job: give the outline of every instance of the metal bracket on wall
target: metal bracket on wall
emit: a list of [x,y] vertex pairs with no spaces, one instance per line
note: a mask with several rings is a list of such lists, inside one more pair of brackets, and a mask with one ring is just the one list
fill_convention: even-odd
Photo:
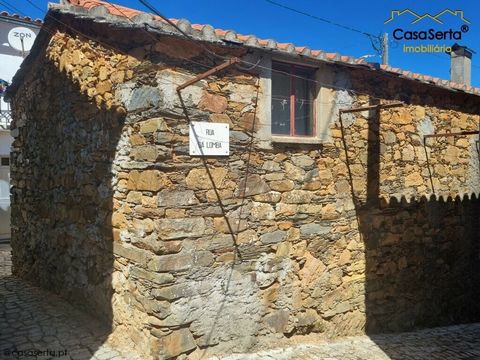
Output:
[[435,134],[424,135],[423,142],[424,147],[427,147],[426,142],[427,138],[450,137],[455,136],[458,136],[479,135],[479,140],[476,141],[476,148],[477,152],[480,152],[480,146],[479,148],[480,142],[480,131],[462,131],[464,132],[459,132],[451,133],[451,132]]
[[[429,172],[430,181],[433,194],[435,194],[435,190],[433,180],[429,158],[427,150],[427,145],[426,143],[428,138],[433,138],[462,136],[475,135],[480,135],[480,131],[464,131],[460,132],[453,132],[455,133],[450,132],[424,135],[423,140],[423,145],[425,153],[427,165],[427,168]],[[478,153],[479,151],[480,153],[478,144],[480,143],[477,139],[477,145],[476,147]]]
[[177,92],[179,92],[183,89],[203,79],[220,71],[224,69],[240,62],[240,58],[234,57],[227,60],[223,63],[205,72],[182,84],[177,87]]
[[340,109],[339,112],[340,114],[358,112],[366,111],[371,110],[378,110],[397,107],[401,107],[405,105],[403,102],[396,102],[394,103],[386,104],[382,104],[367,106],[360,107],[347,109]]
[[[348,153],[348,147],[345,136],[345,127],[343,123],[342,115],[347,113],[351,113],[367,111],[376,111],[378,112],[384,109],[406,106],[404,102],[394,102],[394,103],[382,104],[378,104],[347,109],[340,109],[338,115],[341,133],[341,139],[343,146],[345,154],[345,158],[349,180],[352,199],[356,211],[357,217],[357,222],[359,226],[361,226],[360,221],[358,217],[358,213],[359,209],[362,205],[356,195],[354,190],[353,181],[353,177],[351,169],[351,165]],[[378,193],[375,197],[375,202],[379,201],[378,200]],[[367,193],[367,201],[371,202],[370,201]],[[366,152],[370,155],[370,151]],[[378,173],[376,177],[378,180]]]
[[[191,120],[186,106],[182,96],[181,90],[194,84],[199,81],[220,71],[240,62],[240,58],[234,57],[227,60],[223,63],[209,70],[178,86],[176,90],[178,96],[187,121],[190,125]],[[232,239],[233,244],[236,250],[236,253],[241,261],[243,261],[242,256],[239,249],[238,242],[235,236],[235,232],[228,216],[220,195],[209,167],[208,166],[205,156],[201,156],[201,158],[207,174],[212,184],[218,203]],[[198,136],[196,133],[194,128],[193,133],[198,142]],[[238,234],[238,227],[237,232]]]
[[464,132],[460,132],[450,133],[452,132],[434,134],[424,135],[424,139],[429,138],[446,137],[455,136],[459,136],[476,135],[480,133],[479,131],[462,131]]

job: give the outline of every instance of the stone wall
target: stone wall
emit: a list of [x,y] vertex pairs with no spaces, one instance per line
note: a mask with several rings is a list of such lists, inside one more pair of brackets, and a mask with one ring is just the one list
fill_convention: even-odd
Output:
[[[165,37],[154,46],[137,47],[127,56],[60,32],[50,42],[14,98],[16,136],[12,164],[14,273],[35,281],[105,315],[114,327],[128,334],[144,353],[167,359],[191,352],[191,359],[206,352],[218,354],[273,346],[300,336],[314,338],[353,335],[371,331],[395,331],[478,319],[478,194],[479,187],[478,156],[473,138],[448,138],[428,141],[424,149],[422,135],[432,130],[439,132],[477,129],[479,101],[476,97],[450,92],[364,70],[353,70],[331,65],[320,66],[330,76],[332,87],[324,86],[334,99],[350,96],[351,107],[374,104],[379,99],[405,101],[406,107],[358,113],[345,117],[342,131],[336,106],[323,121],[330,125],[330,140],[320,145],[268,144],[256,136],[269,123],[255,98],[265,99],[266,90],[255,71],[249,74],[233,68],[183,89],[184,110],[175,87],[206,69],[197,65],[206,59],[190,43]],[[230,123],[230,157],[195,158],[188,155],[188,127],[186,112],[191,120]],[[333,89],[339,78],[347,78],[352,89],[366,95],[351,96]],[[42,76],[35,68],[47,68]]]
[[[27,76],[19,87],[18,96],[13,100],[14,118],[12,125],[12,134],[15,138],[13,145],[11,168],[12,180],[12,228],[13,270],[14,274],[68,298],[72,302],[94,313],[108,324],[112,324],[112,277],[114,260],[111,223],[113,203],[113,190],[117,181],[112,174],[112,165],[122,133],[125,119],[125,110],[113,99],[112,87],[132,76],[130,69],[134,58],[117,54],[94,43],[86,42],[58,32],[32,65]],[[104,339],[98,339],[100,346]]]

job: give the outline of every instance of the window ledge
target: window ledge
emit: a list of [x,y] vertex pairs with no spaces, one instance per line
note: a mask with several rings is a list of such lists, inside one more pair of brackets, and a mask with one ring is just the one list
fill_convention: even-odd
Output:
[[321,144],[322,140],[318,138],[312,137],[305,137],[283,136],[274,136],[272,135],[271,139],[272,143],[296,144]]

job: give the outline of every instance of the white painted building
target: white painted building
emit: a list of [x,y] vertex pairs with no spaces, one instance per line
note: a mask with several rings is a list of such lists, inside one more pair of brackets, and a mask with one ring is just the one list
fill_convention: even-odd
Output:
[[[5,12],[0,12],[0,80],[10,83],[13,77],[23,60],[28,54],[42,24],[40,20],[33,20],[27,17],[21,17],[17,15],[10,15]],[[10,134],[10,126],[11,116],[9,104],[4,101],[2,93],[0,96],[0,239],[10,238],[10,171],[9,167],[10,159],[10,151],[13,140]]]

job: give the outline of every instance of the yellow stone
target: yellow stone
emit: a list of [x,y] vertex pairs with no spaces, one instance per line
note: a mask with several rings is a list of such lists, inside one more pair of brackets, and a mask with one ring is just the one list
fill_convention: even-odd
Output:
[[130,191],[127,196],[127,202],[135,203],[136,204],[140,204],[142,199],[142,193],[137,191]]
[[289,255],[290,249],[290,244],[286,242],[279,244],[276,251],[276,256],[280,257],[284,257]]
[[462,138],[458,140],[457,141],[456,145],[459,147],[464,148],[468,148],[470,146],[470,142],[466,139],[464,138]]
[[157,197],[147,196],[142,196],[141,204],[145,207],[148,208],[153,208],[157,207]]
[[405,185],[406,187],[419,186],[423,184],[423,178],[420,173],[415,172],[406,176],[405,181]]
[[168,127],[165,122],[164,119],[159,117],[160,118],[154,118],[144,121],[140,124],[140,132],[143,134],[156,132],[157,130],[162,131],[167,131]]
[[146,218],[148,219],[133,219],[133,227],[138,230],[143,231],[148,234],[149,233],[153,232],[154,228],[154,222],[150,219]]
[[114,83],[121,83],[124,81],[125,77],[125,72],[123,71],[117,71],[112,74],[111,73],[110,80]]
[[228,170],[224,168],[215,168],[209,169],[210,174],[213,179],[213,184],[208,174],[206,169],[202,168],[197,169],[192,169],[189,173],[186,178],[186,183],[188,188],[193,189],[212,189],[214,186],[218,189],[224,188],[226,175],[227,177]]
[[331,136],[334,138],[341,138],[342,134],[341,130],[339,129],[331,129]]
[[165,217],[168,218],[184,218],[185,216],[185,209],[167,209],[165,213]]
[[351,252],[347,249],[345,249],[341,254],[339,258],[339,264],[341,265],[345,265],[350,263],[351,261]]
[[290,229],[293,225],[293,223],[289,221],[285,222],[281,222],[276,225],[278,226],[280,230],[286,230]]
[[124,214],[119,212],[116,212],[112,214],[112,226],[118,228],[125,228],[127,224],[127,220]]
[[392,121],[396,124],[410,124],[412,121],[412,116],[408,109],[407,108],[403,108],[399,110],[392,113]]
[[425,108],[421,106],[416,106],[415,109],[415,118],[419,120],[424,118],[426,114]]
[[141,145],[146,143],[145,139],[142,135],[138,134],[132,134],[130,137],[130,141],[131,145],[135,146],[136,145]]
[[105,66],[101,66],[103,67],[100,67],[98,76],[99,78],[99,80],[103,81],[107,79],[108,77],[108,71],[106,67]]
[[338,213],[337,213],[335,204],[331,203],[324,205],[321,211],[322,215],[322,219],[326,220],[330,220],[334,219],[338,217]]
[[136,171],[137,170],[130,172],[127,185],[127,189],[134,190],[157,191],[171,184],[171,183],[167,176],[163,173],[157,170],[152,170]]
[[251,229],[249,229],[242,232],[237,235],[237,240],[238,244],[242,244],[254,242],[258,240],[258,238],[255,230]]

